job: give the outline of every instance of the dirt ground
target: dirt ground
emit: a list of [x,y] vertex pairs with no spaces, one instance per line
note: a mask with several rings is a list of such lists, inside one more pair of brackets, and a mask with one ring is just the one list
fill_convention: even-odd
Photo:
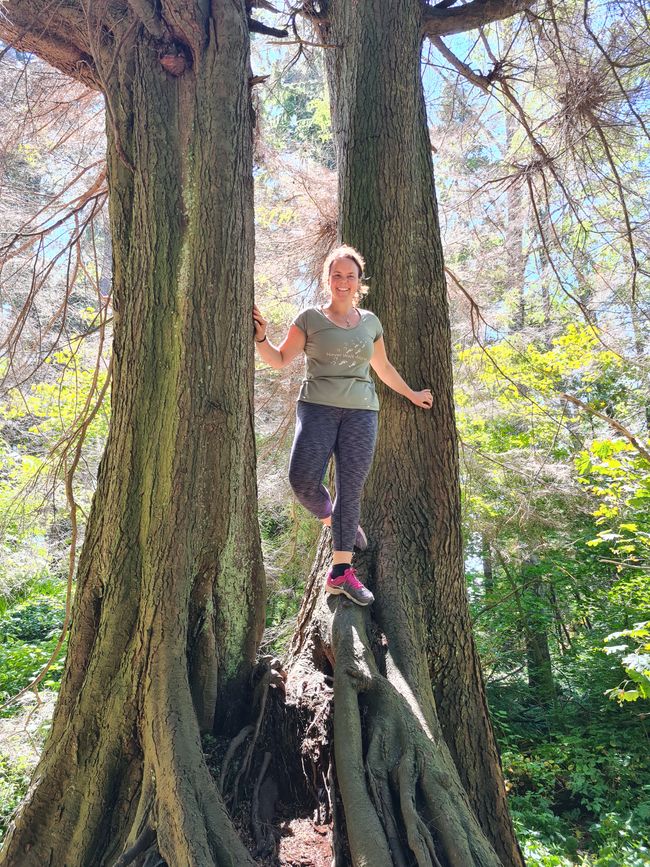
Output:
[[330,867],[332,860],[332,849],[330,841],[331,833],[329,826],[316,825],[308,819],[295,819],[281,825],[281,837],[279,847],[279,862],[282,867]]

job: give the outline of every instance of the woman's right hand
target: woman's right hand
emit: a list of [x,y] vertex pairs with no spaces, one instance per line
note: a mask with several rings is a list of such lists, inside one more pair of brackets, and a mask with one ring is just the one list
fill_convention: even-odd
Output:
[[259,342],[265,338],[268,324],[268,320],[265,319],[256,305],[253,306],[253,316],[255,332],[255,340]]

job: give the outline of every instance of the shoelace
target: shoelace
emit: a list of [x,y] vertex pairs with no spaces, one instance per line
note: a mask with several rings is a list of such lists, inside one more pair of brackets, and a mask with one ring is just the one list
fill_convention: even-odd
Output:
[[343,576],[344,580],[350,584],[354,589],[359,589],[365,587],[359,580],[356,575],[354,568],[350,567],[344,571]]

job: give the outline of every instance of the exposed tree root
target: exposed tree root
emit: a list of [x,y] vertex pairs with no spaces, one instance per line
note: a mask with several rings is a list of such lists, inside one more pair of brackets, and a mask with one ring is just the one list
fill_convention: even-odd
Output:
[[235,803],[239,789],[246,785],[251,802],[251,832],[256,844],[255,856],[271,856],[279,839],[272,826],[276,803],[294,816],[311,814],[315,823],[332,823],[333,867],[412,867],[500,867],[500,861],[483,834],[471,808],[439,726],[427,671],[413,684],[413,666],[406,674],[395,661],[390,638],[377,632],[368,609],[362,609],[341,597],[326,597],[322,590],[330,549],[328,532],[324,532],[310,577],[284,676],[277,660],[263,659],[258,667],[251,721],[230,743],[222,762],[221,785],[225,797]]
[[132,863],[138,856],[151,848],[156,839],[156,833],[154,829],[147,825],[140,834],[135,843],[125,851],[121,857],[116,861],[114,867],[126,867]]
[[261,768],[255,784],[252,801],[251,818],[252,829],[256,845],[256,852],[260,853],[273,851],[276,841],[270,821],[273,817],[272,810],[274,806],[273,796],[270,792],[268,799],[260,796],[261,787],[272,757],[271,752],[267,751],[264,755]]
[[[309,755],[316,778],[321,781],[334,823],[333,846],[337,867],[349,862],[342,842],[342,811],[346,818],[346,836],[352,863],[357,867],[406,867],[414,864],[423,867],[499,867],[501,863],[479,827],[435,718],[421,708],[417,700],[429,678],[425,671],[421,683],[409,684],[392,656],[389,637],[381,636],[371,644],[372,627],[371,610],[360,608],[341,597],[325,597],[322,590],[330,543],[325,532],[308,584],[288,665],[287,705],[312,711],[301,745],[303,756]],[[329,755],[330,741],[328,718],[333,697],[333,734],[336,775]],[[343,806],[341,812],[333,790],[335,775]],[[317,743],[309,737],[310,726],[320,733]],[[333,694],[329,674],[333,670]]]

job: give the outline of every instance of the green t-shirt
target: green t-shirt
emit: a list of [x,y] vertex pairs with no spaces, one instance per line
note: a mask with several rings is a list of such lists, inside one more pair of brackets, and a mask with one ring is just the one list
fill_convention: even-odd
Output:
[[305,353],[306,357],[305,374],[298,400],[343,408],[379,410],[379,403],[371,377],[369,363],[374,351],[374,342],[382,336],[383,330],[380,322],[376,315],[370,311],[357,308],[362,317],[356,326],[347,328],[336,325],[318,308],[311,307],[301,312],[292,322],[306,334]]

